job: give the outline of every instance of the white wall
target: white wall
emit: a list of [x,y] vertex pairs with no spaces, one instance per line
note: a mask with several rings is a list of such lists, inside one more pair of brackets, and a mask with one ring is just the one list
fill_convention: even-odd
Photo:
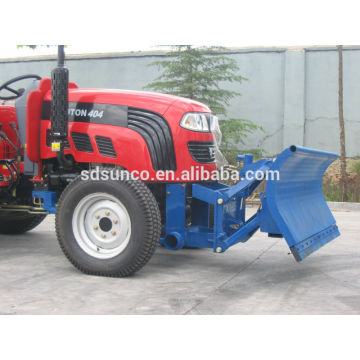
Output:
[[[224,84],[225,88],[238,91],[242,96],[232,100],[228,112],[230,117],[243,118],[251,120],[264,128],[266,132],[256,131],[245,140],[246,146],[239,144],[239,148],[262,148],[269,154],[277,154],[285,147],[293,143],[335,152],[339,152],[338,125],[338,79],[338,59],[335,47],[322,48],[284,49],[275,48],[267,49],[243,49],[231,51],[228,55],[236,60],[240,67],[240,74],[249,79],[239,84]],[[68,56],[67,61],[71,80],[77,82],[80,87],[141,89],[159,75],[158,69],[148,65],[153,61],[162,59],[165,53],[155,52],[153,53],[101,54],[77,56]],[[344,47],[344,109],[346,133],[346,144],[348,156],[360,155],[360,47]],[[31,59],[18,59],[0,60],[0,83],[19,75],[33,73],[48,77],[56,62],[51,58],[33,58]]]

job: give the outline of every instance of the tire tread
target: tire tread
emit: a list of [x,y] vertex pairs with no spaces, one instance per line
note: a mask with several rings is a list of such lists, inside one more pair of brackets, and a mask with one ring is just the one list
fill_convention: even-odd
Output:
[[40,215],[27,214],[28,216],[24,218],[14,219],[6,219],[4,223],[0,218],[0,234],[5,234],[9,235],[14,234],[21,234],[31,230],[40,224],[44,220],[47,215],[38,214]]
[[[145,211],[146,232],[144,238],[144,245],[141,250],[136,256],[132,264],[128,265],[117,271],[91,271],[80,264],[67,250],[62,241],[62,234],[58,216],[56,216],[56,233],[61,249],[69,261],[77,268],[84,273],[91,275],[110,277],[125,277],[133,274],[146,265],[156,250],[161,230],[161,218],[158,205],[153,195],[147,186],[139,180],[125,180],[120,182],[129,189],[136,197],[139,201],[141,206]],[[79,177],[67,186],[61,195],[58,204],[58,208],[61,208],[64,200],[75,185],[83,180]]]

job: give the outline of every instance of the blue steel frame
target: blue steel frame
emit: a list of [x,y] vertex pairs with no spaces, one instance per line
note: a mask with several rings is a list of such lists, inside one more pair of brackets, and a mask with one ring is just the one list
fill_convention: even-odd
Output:
[[32,191],[32,198],[34,199],[38,199],[42,200],[42,208],[47,211],[51,214],[55,214],[56,212],[56,192],[50,191],[45,191],[35,190],[37,191]]
[[[267,232],[269,236],[284,237],[297,261],[301,261],[313,252],[340,235],[338,228],[322,194],[321,184],[323,175],[327,168],[338,156],[337,154],[299,147],[293,146],[283,151],[276,159],[264,159],[254,163],[251,155],[239,155],[237,159],[245,164],[239,174],[244,179],[231,187],[218,182],[183,184],[166,184],[166,218],[164,235],[159,242],[169,249],[176,250],[185,247],[210,248],[219,253],[226,251],[231,246],[240,242],[245,242],[259,229],[263,232]],[[262,181],[256,178],[249,180],[245,175],[249,170],[265,178],[268,170],[279,171],[280,179],[266,180],[266,195],[261,196],[261,206],[255,214],[247,220],[245,216],[245,201]],[[42,199],[42,208],[51,213],[56,213],[56,193],[51,191],[32,191],[33,199]],[[187,197],[191,197],[191,224],[187,224]]]
[[323,175],[327,168],[338,156],[337,154],[295,146],[291,146],[280,154],[276,160],[266,159],[254,163],[251,155],[238,156],[238,161],[243,160],[244,164],[243,168],[240,172],[242,179],[249,170],[265,176],[269,170],[277,171],[281,178],[267,179],[266,188],[266,195],[261,195],[261,208],[249,219],[245,221],[245,201],[262,181],[255,178],[251,180],[245,179],[232,186],[228,186],[218,182],[210,183],[198,183],[188,184],[191,188],[191,223],[187,226],[186,213],[187,199],[186,186],[182,184],[167,184],[166,214],[165,235],[159,240],[166,248],[174,250],[184,247],[210,248],[219,253],[226,251],[231,246],[240,242],[245,242],[259,229],[263,232],[267,232],[269,236],[284,237],[297,261],[301,261],[319,248],[340,235],[334,218],[323,197],[321,185]]
[[[258,212],[246,221],[245,216],[245,201],[263,180],[249,180],[245,179],[231,187],[218,182],[206,183],[191,183],[191,226],[186,227],[186,184],[166,184],[166,191],[167,195],[166,202],[166,213],[165,236],[159,240],[167,249],[176,250],[184,247],[211,248],[218,253],[226,251],[231,246],[240,242],[246,242],[260,227],[260,217]],[[264,159],[252,164],[252,155],[238,156],[238,160],[244,160],[244,166],[241,172],[241,177],[249,170],[265,175],[266,171],[270,169],[272,163],[272,159]]]

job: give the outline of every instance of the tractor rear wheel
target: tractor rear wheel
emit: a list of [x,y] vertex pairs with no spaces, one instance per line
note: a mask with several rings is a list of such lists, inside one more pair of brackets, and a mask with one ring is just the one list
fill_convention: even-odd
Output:
[[37,226],[45,219],[46,215],[38,214],[30,214],[22,212],[0,212],[0,234],[21,234],[31,230]]
[[141,269],[151,258],[157,246],[161,228],[161,218],[158,205],[152,193],[145,184],[137,180],[110,180],[106,181],[98,180],[83,180],[79,177],[66,187],[58,202],[56,220],[56,230],[58,239],[63,252],[72,264],[84,273],[102,276],[124,277],[132,274]]

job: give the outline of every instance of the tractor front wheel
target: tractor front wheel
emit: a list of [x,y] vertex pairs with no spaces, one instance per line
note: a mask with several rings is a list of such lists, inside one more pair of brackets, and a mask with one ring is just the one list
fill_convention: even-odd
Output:
[[155,251],[160,234],[161,220],[159,209],[154,196],[145,184],[137,180],[106,181],[98,180],[83,180],[79,177],[67,186],[61,196],[57,207],[56,224],[57,237],[64,253],[73,265],[83,272],[93,275],[121,277],[131,275],[143,267],[150,259]]

